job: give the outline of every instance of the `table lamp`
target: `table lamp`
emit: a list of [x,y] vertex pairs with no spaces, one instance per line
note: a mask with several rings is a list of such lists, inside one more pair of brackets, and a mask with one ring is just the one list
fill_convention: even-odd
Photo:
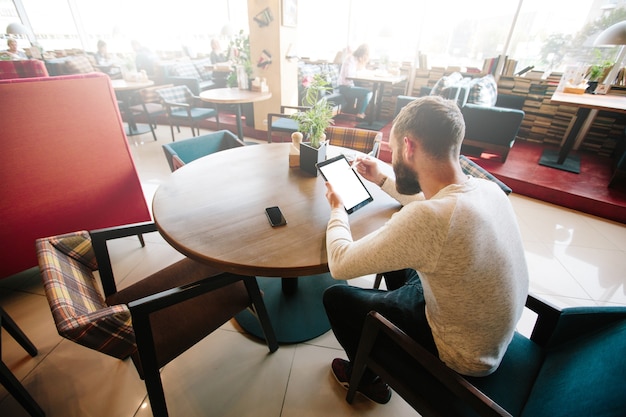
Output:
[[626,54],[626,49],[624,45],[626,45],[626,21],[622,21],[611,26],[604,30],[596,39],[594,43],[595,46],[601,46],[620,45],[620,51],[613,67],[609,73],[604,79],[603,84],[612,84],[616,79],[618,72],[622,65],[622,62]]

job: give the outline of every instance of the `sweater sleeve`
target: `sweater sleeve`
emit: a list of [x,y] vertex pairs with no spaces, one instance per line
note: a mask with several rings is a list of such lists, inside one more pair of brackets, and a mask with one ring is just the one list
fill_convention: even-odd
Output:
[[[349,279],[369,274],[408,268],[412,268],[424,271],[431,271],[438,261],[440,252],[446,237],[447,229],[444,225],[449,215],[438,213],[415,201],[393,215],[382,227],[356,241],[353,241],[347,214],[343,209],[333,209],[328,225],[326,239],[329,268],[332,276],[336,279]],[[415,219],[424,219],[416,223]],[[434,223],[442,223],[438,227]],[[445,206],[440,209],[446,210]]]
[[395,199],[404,206],[414,201],[423,201],[425,196],[421,193],[414,195],[408,195],[400,194],[396,189],[396,184],[394,178],[388,177],[383,185],[381,189]]

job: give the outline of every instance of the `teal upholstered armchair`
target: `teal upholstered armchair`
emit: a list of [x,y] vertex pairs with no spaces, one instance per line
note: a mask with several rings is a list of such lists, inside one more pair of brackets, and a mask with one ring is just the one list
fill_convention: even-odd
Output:
[[[525,115],[523,108],[525,97],[506,94],[497,94],[497,100],[494,106],[489,106],[467,102],[467,92],[462,96],[463,91],[458,89],[449,89],[445,98],[454,99],[460,105],[466,126],[466,130],[463,145],[490,151],[498,152],[503,162],[505,162],[514,143]],[[396,102],[396,114],[407,104],[417,97],[399,95]],[[422,88],[420,94],[429,94],[430,89]]]
[[244,142],[239,139],[231,132],[227,130],[223,130],[212,133],[163,145],[163,149],[170,168],[172,172],[184,165],[196,159],[216,152],[236,147],[246,146]]
[[[350,387],[356,387],[365,367],[372,369],[423,416],[522,416],[526,417],[591,416],[623,416],[626,411],[626,307],[590,307],[558,309],[530,295],[525,306],[539,315],[530,339],[516,333],[498,369],[491,375],[484,377],[464,377],[453,371],[378,313],[372,312],[367,317],[355,361]],[[354,401],[355,389],[350,389],[347,396],[348,403]],[[380,342],[392,347],[380,349]]]

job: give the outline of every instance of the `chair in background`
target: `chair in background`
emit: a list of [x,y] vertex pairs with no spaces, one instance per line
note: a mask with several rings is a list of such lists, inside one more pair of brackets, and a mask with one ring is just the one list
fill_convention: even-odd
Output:
[[579,307],[560,310],[530,295],[526,303],[526,307],[538,314],[530,339],[516,332],[499,367],[493,374],[483,377],[465,377],[455,372],[377,312],[370,312],[366,319],[354,364],[347,400],[351,404],[366,366],[378,375],[423,416],[494,416],[553,417],[578,415],[623,416],[626,409],[626,322],[626,307]]
[[[225,273],[187,258],[181,260],[123,289],[117,290],[106,241],[140,233],[156,232],[155,223],[145,223],[87,232],[83,231],[36,240],[36,250],[45,291],[59,335],[80,344],[119,359],[131,357],[140,376],[145,382],[154,417],[168,416],[159,370],[244,309],[252,308],[259,320],[270,351],[274,353],[278,345],[255,277]],[[102,286],[102,295],[94,274],[97,269]]]
[[172,172],[186,164],[194,160],[207,155],[224,150],[247,145],[231,132],[227,130],[219,131],[196,137],[166,144],[162,146],[169,165]]
[[219,131],[219,115],[217,109],[204,107],[205,103],[202,102],[199,97],[195,96],[187,86],[183,85],[173,87],[157,89],[156,92],[161,98],[166,108],[167,115],[170,125],[172,137],[172,141],[175,141],[173,127],[175,123],[178,128],[182,124],[187,124],[191,127],[193,136],[196,136],[196,129],[199,136],[199,122],[209,118],[215,118],[217,125]]
[[[32,416],[45,416],[45,413],[20,382],[13,374],[0,357],[0,382],[6,389],[22,406]],[[1,306],[0,308],[0,327],[4,328],[27,352],[32,358],[39,353],[34,345]],[[2,350],[1,347],[1,338],[0,341],[0,354]]]
[[[514,143],[525,115],[522,109],[524,104],[524,97],[505,94],[498,94],[495,106],[489,106],[467,103],[460,108],[465,121],[466,128],[463,146],[499,152],[503,163],[507,160],[508,154]],[[395,115],[406,105],[417,98],[415,97],[401,95],[396,98]],[[457,92],[459,90],[449,89]],[[429,91],[425,88],[424,92]]]
[[[273,132],[279,132],[284,135],[281,136],[290,135],[298,130],[298,122],[289,116],[297,111],[304,111],[310,108],[306,106],[289,106],[281,105],[280,113],[268,113],[267,118],[268,133],[267,134],[267,143],[272,143],[273,139]],[[291,141],[290,137],[288,141]]]
[[129,108],[135,115],[139,115],[146,118],[150,126],[151,132],[155,141],[157,140],[155,130],[157,127],[157,120],[159,116],[166,115],[167,111],[165,106],[162,102],[161,98],[157,92],[158,89],[173,87],[173,83],[168,85],[163,85],[145,88],[139,91],[140,103],[130,106]]
[[383,135],[381,131],[377,131],[355,128],[330,126],[326,130],[326,138],[330,145],[339,146],[355,150],[369,155],[377,158]]

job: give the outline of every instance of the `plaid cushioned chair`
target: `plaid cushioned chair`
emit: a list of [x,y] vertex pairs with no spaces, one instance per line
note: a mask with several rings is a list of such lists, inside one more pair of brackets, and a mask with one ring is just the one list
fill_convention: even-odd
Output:
[[[139,374],[145,381],[154,416],[168,416],[159,369],[194,345],[244,309],[252,307],[260,321],[270,352],[279,348],[255,277],[223,273],[208,266],[186,258],[121,290],[117,290],[107,247],[107,240],[138,234],[157,231],[153,222],[89,232],[78,232],[36,240],[37,254],[45,291],[58,332],[61,336],[87,347],[120,359],[131,356]],[[98,270],[104,294],[99,291],[94,272]]]
[[362,129],[343,127],[337,127],[331,126],[326,129],[326,137],[330,145],[339,146],[355,150],[378,158],[379,147],[383,137],[382,132]]
[[172,140],[175,141],[173,127],[175,123],[178,128],[181,123],[188,123],[191,127],[193,136],[196,137],[196,129],[199,136],[199,122],[204,119],[215,118],[217,125],[219,131],[219,115],[217,109],[211,108],[201,107],[202,103],[199,97],[193,95],[190,89],[187,86],[181,85],[168,88],[157,89],[156,92],[161,98],[166,108],[171,130]]
[[161,97],[157,94],[156,90],[166,88],[173,87],[173,83],[168,85],[163,85],[145,88],[139,91],[139,95],[141,99],[141,103],[130,106],[130,110],[135,114],[145,116],[148,120],[153,137],[156,142],[157,138],[154,130],[157,126],[157,118],[162,115],[166,115],[167,111],[165,106],[162,102]]

